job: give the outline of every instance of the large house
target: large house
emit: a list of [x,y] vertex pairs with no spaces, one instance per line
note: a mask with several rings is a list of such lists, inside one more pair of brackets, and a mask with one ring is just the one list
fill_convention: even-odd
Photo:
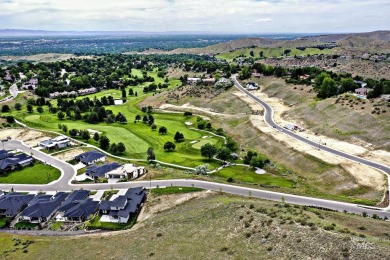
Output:
[[118,168],[117,168],[105,174],[105,178],[110,179],[123,179],[127,177],[128,179],[132,179],[137,178],[146,172],[144,167],[137,167],[136,165],[132,164],[126,164]]
[[0,173],[3,172],[11,171],[15,169],[24,167],[33,163],[34,162],[34,158],[25,154],[19,154],[15,155],[4,152],[0,154],[0,158],[4,158],[5,159],[0,159]]
[[34,197],[34,195],[28,195],[17,193],[11,193],[4,195],[0,196],[0,216],[4,216],[8,218],[12,218],[16,216],[21,210],[23,210]]
[[39,79],[33,78],[32,78],[28,81],[23,83],[21,88],[23,89],[30,90],[35,90],[37,88],[38,80]]
[[120,167],[122,166],[118,163],[114,162],[112,163],[107,163],[99,166],[95,165],[90,166],[87,168],[85,173],[87,177],[88,177],[93,180],[95,180],[99,178],[104,178],[106,174],[107,173]]
[[259,88],[257,83],[252,82],[248,82],[246,85],[246,89],[249,90],[257,90]]
[[72,192],[68,197],[58,209],[58,214],[57,219],[59,216],[62,220],[72,222],[81,222],[86,220],[90,218],[90,216],[96,212],[98,208],[99,203],[98,201],[94,201],[88,197],[91,192],[84,190],[77,190]]
[[75,157],[75,160],[82,163],[86,165],[89,165],[94,164],[100,161],[103,162],[106,160],[106,156],[102,153],[99,152],[95,150],[91,150],[83,153]]
[[364,95],[365,97],[370,89],[368,88],[363,88],[365,87],[361,88],[355,89],[355,93],[359,95]]
[[82,89],[78,90],[78,94],[81,95],[86,95],[95,93],[99,90],[98,89],[94,87],[90,87],[92,88]]
[[102,201],[99,208],[103,215],[102,218],[109,222],[123,223],[127,223],[131,217],[136,216],[139,211],[141,204],[145,201],[146,197],[144,190],[140,187],[136,188],[132,188],[128,189],[125,195],[120,195],[116,197],[109,201]]
[[50,149],[55,148],[53,149],[58,149],[70,146],[70,139],[64,136],[58,136],[58,137],[40,142],[40,144],[39,145],[44,148],[49,150]]
[[57,210],[57,209],[64,201],[69,195],[69,193],[61,192],[57,192],[54,196],[48,195],[37,195],[34,199],[30,201],[27,207],[22,212],[19,218],[20,221],[27,221],[33,223],[41,223],[50,220]]
[[193,77],[195,78],[187,78],[187,83],[189,84],[201,82],[201,78]]

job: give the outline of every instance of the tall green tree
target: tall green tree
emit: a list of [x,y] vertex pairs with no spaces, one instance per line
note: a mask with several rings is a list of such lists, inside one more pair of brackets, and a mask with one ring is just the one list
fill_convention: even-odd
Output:
[[209,143],[204,144],[201,148],[201,154],[203,157],[207,157],[210,161],[212,157],[216,154],[217,150],[216,146]]

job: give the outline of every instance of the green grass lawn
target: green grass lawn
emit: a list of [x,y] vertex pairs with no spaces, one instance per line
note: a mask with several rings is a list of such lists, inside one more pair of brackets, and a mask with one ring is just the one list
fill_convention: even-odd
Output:
[[202,191],[202,189],[201,188],[189,187],[168,187],[164,188],[159,188],[151,189],[151,193],[154,195],[159,195],[174,194],[185,193]]
[[7,218],[3,217],[0,217],[0,228],[4,228],[4,227],[8,226],[8,225],[11,221],[12,219]]
[[257,174],[252,170],[244,166],[234,166],[230,167],[227,167],[213,174],[214,176],[226,179],[231,178],[236,182],[240,182],[247,183],[267,185],[272,186],[285,187],[289,188],[293,187],[293,182],[290,180],[270,174]]
[[[251,57],[250,52],[253,51],[254,57],[255,58],[259,58],[260,56],[260,52],[263,51],[263,56],[268,58],[271,57],[282,57],[284,53],[285,48],[267,48],[258,47],[254,48],[245,48],[239,49],[233,52],[230,52],[222,53],[216,56],[219,59],[223,59],[231,61],[232,60],[238,56],[243,55],[246,57]],[[294,57],[295,55],[300,56],[304,56],[318,54],[329,54],[333,52],[333,50],[332,49],[328,49],[320,50],[317,48],[307,48],[303,51],[295,48],[288,48],[292,51],[289,55],[290,57]]]
[[22,169],[13,171],[0,176],[0,183],[19,184],[46,184],[56,180],[61,176],[61,172],[57,169],[48,165],[43,164],[39,163],[36,163],[32,166],[28,166]]
[[87,228],[90,229],[95,229],[114,230],[120,230],[127,229],[134,225],[134,224],[136,220],[135,218],[130,218],[128,222],[129,223],[118,223],[104,222],[100,222],[101,216],[96,216],[91,222],[87,224]]
[[14,227],[15,228],[28,229],[32,229],[38,226],[39,225],[35,223],[25,222],[19,222],[15,224]]
[[49,228],[52,230],[60,230],[61,226],[62,226],[63,222],[59,221],[57,222],[56,222]]

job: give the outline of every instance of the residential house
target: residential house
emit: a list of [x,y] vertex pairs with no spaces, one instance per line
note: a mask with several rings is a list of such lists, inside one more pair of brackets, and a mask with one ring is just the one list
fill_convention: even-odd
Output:
[[65,136],[58,136],[58,137],[40,142],[40,146],[47,149],[53,149],[51,148],[58,149],[70,146],[70,139]]
[[73,206],[71,207],[64,212],[63,216],[65,219],[65,221],[74,222],[82,222],[88,220],[97,210],[99,205],[99,201],[94,201],[90,198],[85,198],[87,199],[81,200],[73,201],[71,205]]
[[4,195],[0,196],[0,216],[4,216],[9,218],[13,218],[14,217],[27,206],[29,202],[33,199],[35,195],[28,194],[28,195],[17,193],[11,193]]
[[215,78],[206,78],[208,79],[203,79],[202,82],[206,84],[211,85],[215,84],[216,81]]
[[95,150],[91,150],[83,153],[75,157],[75,160],[82,163],[86,165],[89,165],[94,164],[100,161],[102,162],[106,161],[106,156],[102,153],[99,152]]
[[390,101],[390,94],[384,94],[380,96],[381,99],[385,101]]
[[201,78],[193,77],[195,78],[187,78],[187,83],[190,84],[197,83],[201,81]]
[[137,167],[136,165],[132,164],[126,164],[105,174],[105,178],[110,179],[123,179],[127,177],[128,179],[132,179],[137,178],[146,172],[144,167]]
[[252,82],[248,82],[246,85],[246,89],[249,90],[257,90],[259,88],[257,83]]
[[82,96],[82,95],[86,95],[91,94],[98,92],[98,89],[94,87],[92,87],[90,88],[78,90],[78,94]]
[[15,169],[24,167],[29,165],[33,163],[34,162],[34,158],[25,154],[20,154],[16,155],[13,155],[4,159],[0,160],[0,172],[2,172],[11,171]]
[[29,90],[33,90],[37,88],[38,83],[38,79],[34,78],[32,78],[28,81],[23,83],[21,88],[24,89]]
[[145,201],[146,195],[141,186],[137,188],[132,188],[128,189],[125,195],[120,195],[109,201],[102,201],[99,208],[103,215],[101,219],[105,219],[109,222],[123,223],[127,223],[131,217],[133,217],[137,215],[143,202]]
[[361,88],[355,89],[355,93],[359,95],[364,95],[365,97],[370,89],[368,88],[363,88],[365,87]]
[[113,163],[109,163],[98,166],[96,165],[90,166],[87,168],[85,173],[87,177],[88,177],[93,180],[95,180],[99,178],[104,178],[106,174],[107,173],[111,171],[120,167],[122,166],[118,163],[114,162]]
[[69,193],[61,192],[57,192],[54,196],[48,195],[39,195],[31,201],[28,205],[22,212],[19,218],[19,221],[27,221],[33,223],[40,223],[45,222],[51,219],[51,218],[55,213],[58,208],[64,201],[69,195]]
[[57,210],[58,214],[57,219],[58,217],[64,221],[77,222],[81,222],[89,219],[91,215],[95,213],[98,207],[99,203],[98,201],[92,201],[92,199],[88,198],[90,192],[86,190],[77,190],[72,192]]
[[9,151],[4,150],[0,150],[0,160],[14,156],[12,155],[14,154],[7,152]]

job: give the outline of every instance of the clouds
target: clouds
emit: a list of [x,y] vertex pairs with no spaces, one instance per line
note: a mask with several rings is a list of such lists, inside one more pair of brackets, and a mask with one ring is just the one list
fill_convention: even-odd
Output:
[[262,18],[258,19],[255,21],[257,23],[268,22],[272,22],[274,21],[270,18]]
[[373,0],[369,1],[357,0],[212,0],[133,0],[129,1],[117,0],[69,0],[65,1],[47,0],[0,0],[0,27],[5,28],[60,30],[105,30],[148,31],[206,31],[242,33],[281,32],[318,32],[365,31],[383,29],[390,29],[387,20],[390,7],[388,0]]

